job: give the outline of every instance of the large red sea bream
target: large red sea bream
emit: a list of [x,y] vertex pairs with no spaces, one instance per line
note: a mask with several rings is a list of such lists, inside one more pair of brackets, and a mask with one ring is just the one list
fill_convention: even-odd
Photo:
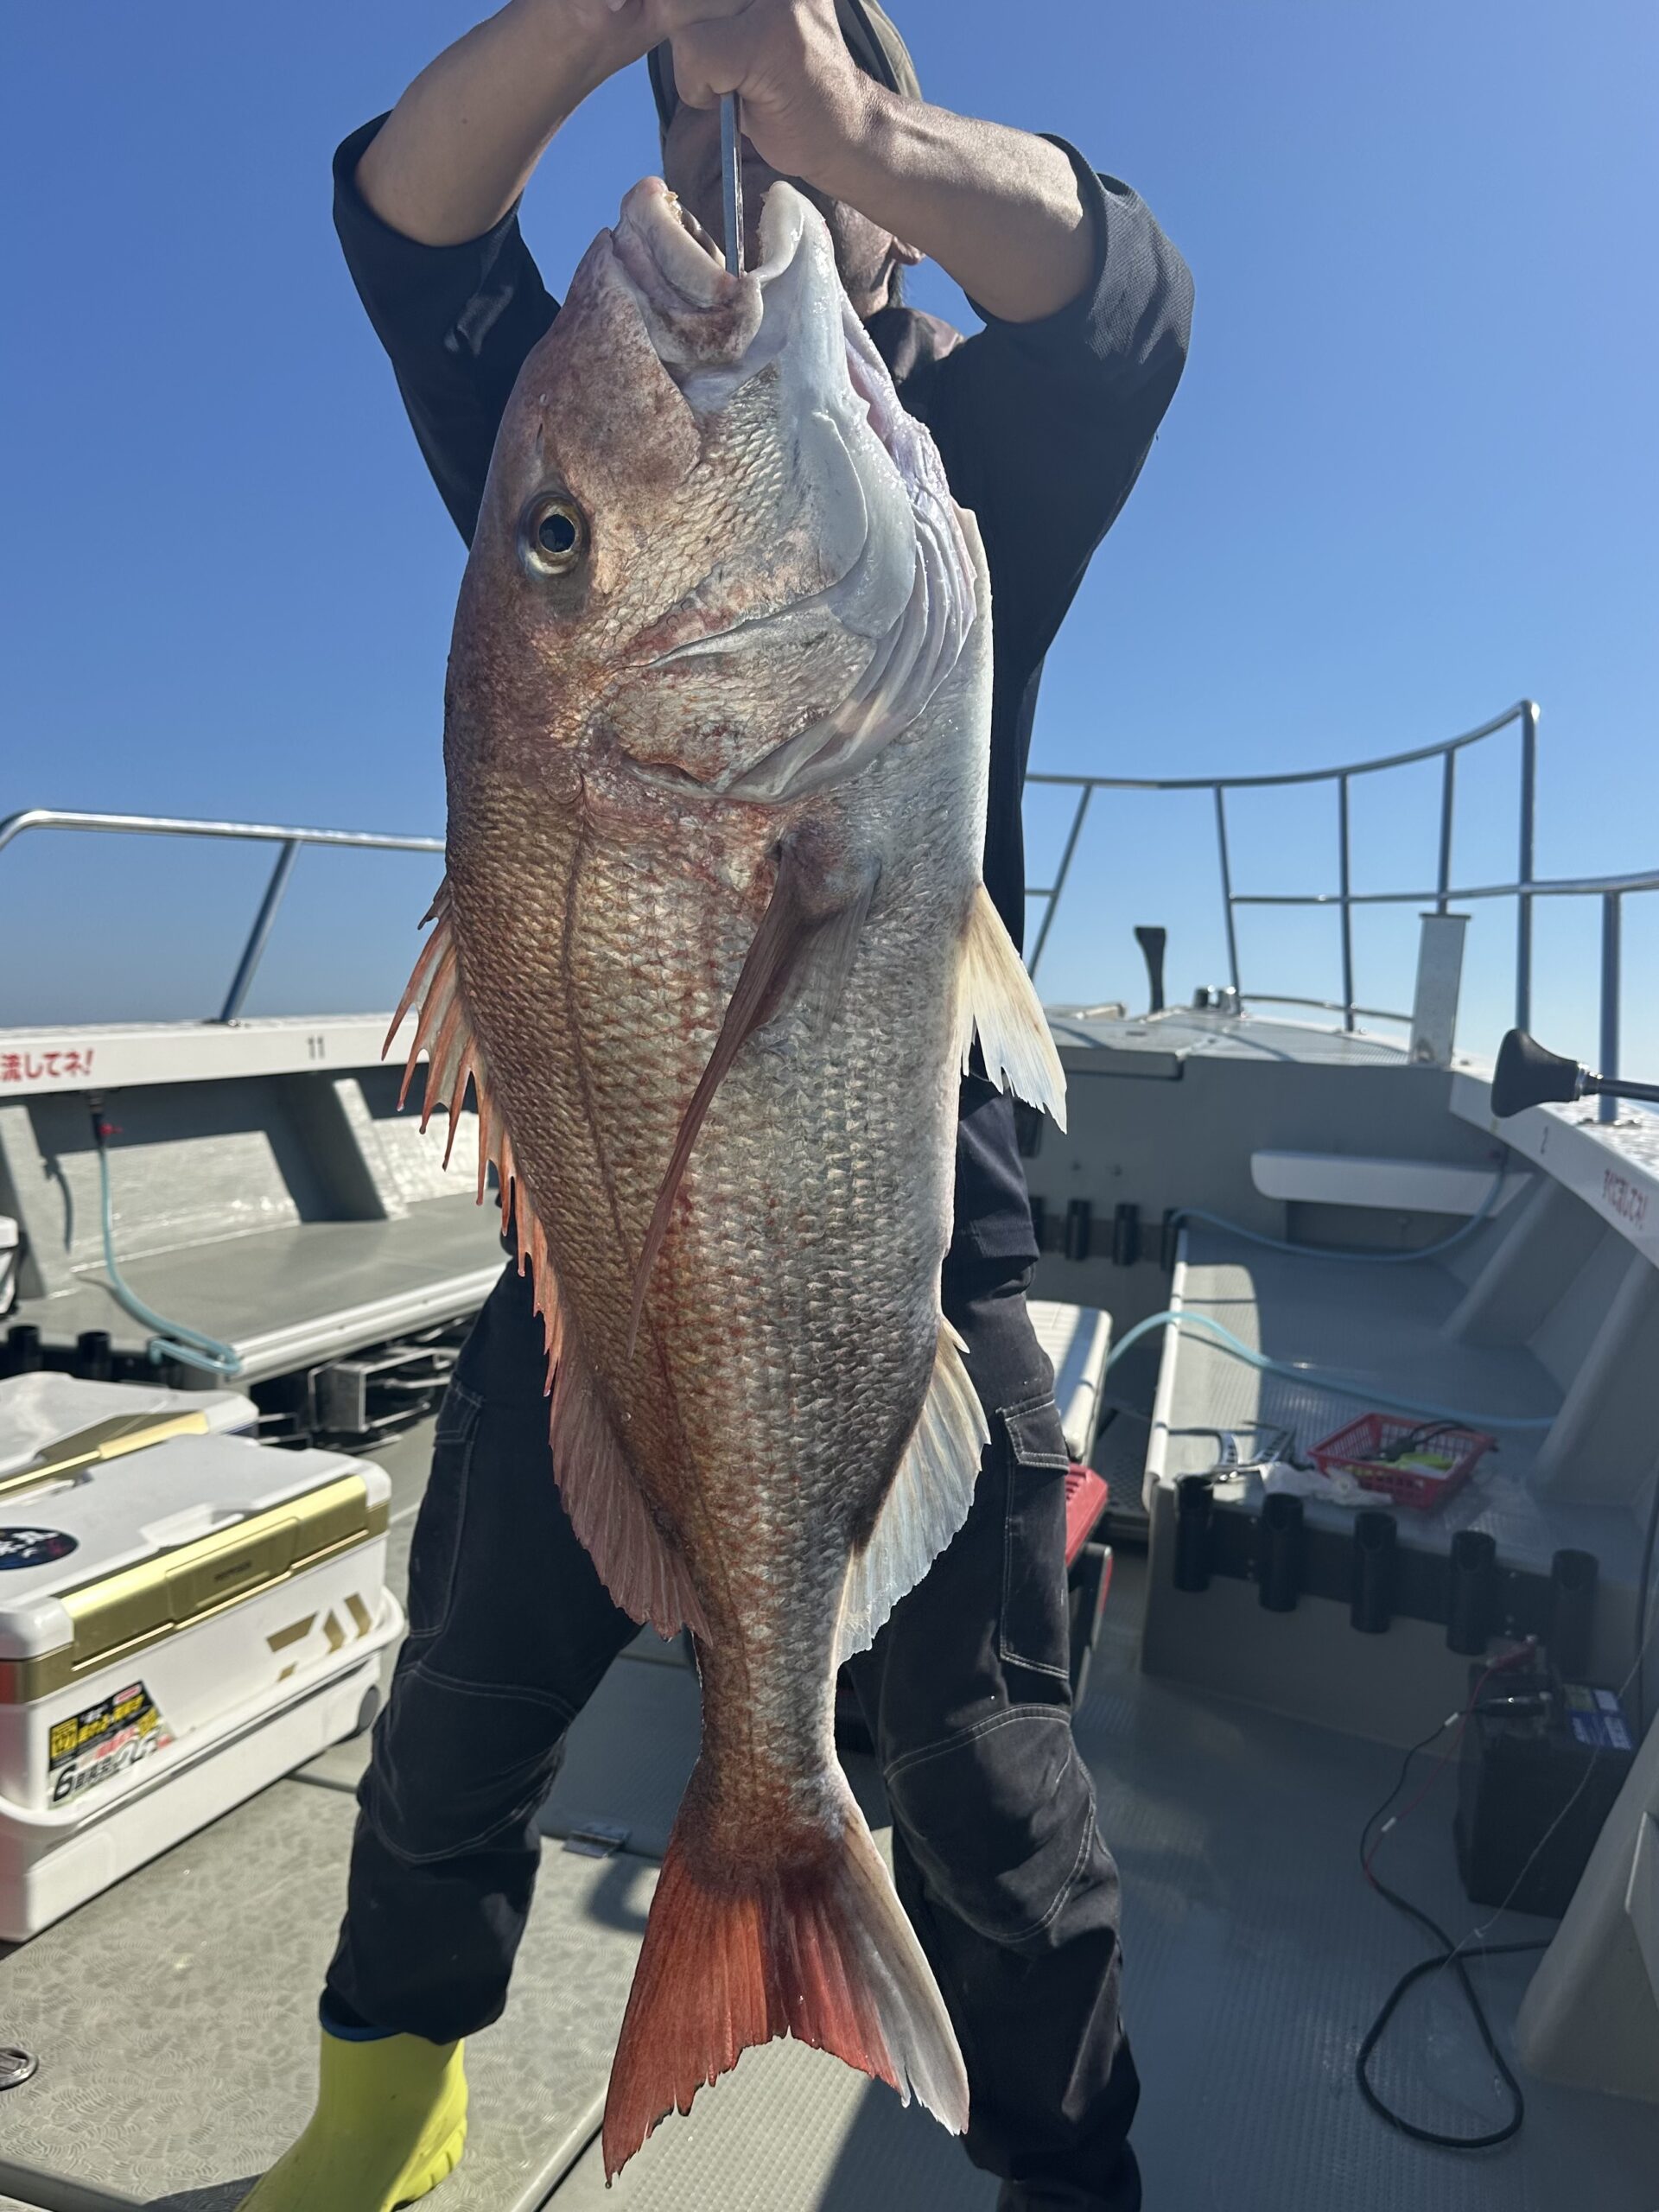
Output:
[[833,1677],[950,1541],[969,1510],[987,1428],[939,1297],[950,1217],[957,1080],[976,1032],[990,1075],[1059,1115],[1064,1083],[1036,995],[981,882],[991,681],[989,598],[979,538],[844,296],[822,219],[785,184],[767,198],[757,268],[734,277],[656,179],[639,183],[585,257],[562,314],[524,365],[499,433],[455,623],[447,696],[448,870],[405,1007],[417,1005],[429,1102],[459,1110],[468,1079],[548,1333],[553,1464],[572,1522],[618,1604],[666,1635],[690,1625],[702,1674],[703,1738],[658,1881],[613,2071],[603,2132],[607,2173],[749,2045],[792,2034],[921,2099],[952,2130],[966,2126],[967,2080],[945,2006],[834,1754]]

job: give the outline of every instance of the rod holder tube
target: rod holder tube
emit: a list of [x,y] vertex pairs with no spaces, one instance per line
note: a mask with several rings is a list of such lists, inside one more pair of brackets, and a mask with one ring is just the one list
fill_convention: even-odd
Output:
[[1185,1592],[1201,1592],[1208,1589],[1211,1579],[1211,1548],[1213,1500],[1210,1481],[1205,1476],[1194,1474],[1179,1478],[1176,1485],[1176,1535],[1173,1576],[1174,1587]]
[[11,1325],[8,1332],[3,1353],[0,1353],[0,1373],[17,1376],[39,1371],[45,1363],[41,1329],[36,1325],[19,1323]]
[[1465,1529],[1454,1535],[1450,1553],[1446,1639],[1448,1649],[1464,1656],[1483,1656],[1495,1628],[1497,1547],[1493,1536],[1484,1532]]
[[1259,1601],[1263,1609],[1282,1613],[1295,1610],[1303,1584],[1306,1544],[1304,1504],[1300,1497],[1283,1492],[1274,1492],[1265,1499],[1258,1523],[1258,1570]]
[[80,1332],[77,1339],[73,1373],[81,1379],[108,1381],[113,1376],[113,1350],[111,1332],[101,1330],[87,1330]]
[[1552,1562],[1546,1649],[1557,1671],[1564,1679],[1581,1680],[1589,1669],[1599,1563],[1594,1554],[1565,1548],[1555,1552]]
[[1397,1550],[1397,1524],[1392,1513],[1378,1509],[1369,1509],[1357,1513],[1353,1527],[1352,1574],[1351,1599],[1351,1623],[1357,1630],[1368,1634],[1382,1634],[1391,1626]]

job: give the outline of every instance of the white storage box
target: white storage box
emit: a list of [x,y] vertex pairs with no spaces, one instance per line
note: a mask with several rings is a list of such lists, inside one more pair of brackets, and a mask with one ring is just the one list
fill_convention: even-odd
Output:
[[378,1466],[319,1451],[281,1452],[225,1431],[253,1417],[250,1402],[229,1392],[178,1393],[32,1374],[0,1383],[0,1938],[22,1940],[348,1732],[378,1693],[379,1651],[402,1630],[401,1610],[384,1586],[390,1481]]

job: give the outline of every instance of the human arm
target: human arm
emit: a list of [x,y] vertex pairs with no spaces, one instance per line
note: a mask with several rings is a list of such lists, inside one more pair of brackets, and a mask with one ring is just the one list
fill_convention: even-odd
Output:
[[686,105],[707,109],[729,91],[741,96],[744,133],[768,166],[846,204],[920,255],[933,257],[987,311],[1012,321],[1039,319],[1074,300],[1088,280],[1094,255],[1087,209],[1065,155],[1041,138],[901,96],[874,82],[856,66],[841,34],[833,0],[648,0],[655,20],[671,40],[675,86]]
[[360,159],[355,181],[367,206],[388,226],[416,243],[440,247],[467,242],[494,228],[518,202],[530,174],[562,124],[601,82],[646,52],[656,34],[645,0],[512,0],[447,48],[414,79]]

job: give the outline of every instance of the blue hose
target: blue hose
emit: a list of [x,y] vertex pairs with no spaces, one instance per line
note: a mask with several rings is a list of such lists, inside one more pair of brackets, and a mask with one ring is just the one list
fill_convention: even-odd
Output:
[[1219,1349],[1257,1370],[1357,1400],[1372,1408],[1441,1419],[1476,1430],[1500,1428],[1527,1431],[1549,1430],[1555,1416],[1473,1415],[1430,1402],[1401,1397],[1382,1392],[1356,1378],[1337,1376],[1302,1363],[1275,1360],[1251,1349],[1223,1325],[1205,1314],[1166,1309],[1138,1323],[1116,1344],[1107,1361],[1105,1371],[1144,1336],[1158,1327],[1202,1329],[1216,1340]]
[[234,1347],[159,1315],[132,1292],[121,1275],[115,1258],[111,1178],[106,1142],[95,1125],[95,1138],[100,1179],[102,1235],[106,1274],[112,1294],[129,1315],[156,1332],[147,1347],[149,1362],[159,1366],[170,1358],[200,1371],[228,1380],[239,1375],[244,1363]]
[[1201,1221],[1220,1228],[1256,1245],[1295,1256],[1372,1264],[1406,1264],[1435,1256],[1461,1243],[1491,1217],[1505,1182],[1505,1170],[1499,1168],[1480,1206],[1462,1226],[1431,1245],[1406,1251],[1383,1253],[1366,1250],[1325,1249],[1292,1243],[1248,1228],[1209,1211],[1195,1208],[1177,1208],[1171,1217],[1177,1222]]

